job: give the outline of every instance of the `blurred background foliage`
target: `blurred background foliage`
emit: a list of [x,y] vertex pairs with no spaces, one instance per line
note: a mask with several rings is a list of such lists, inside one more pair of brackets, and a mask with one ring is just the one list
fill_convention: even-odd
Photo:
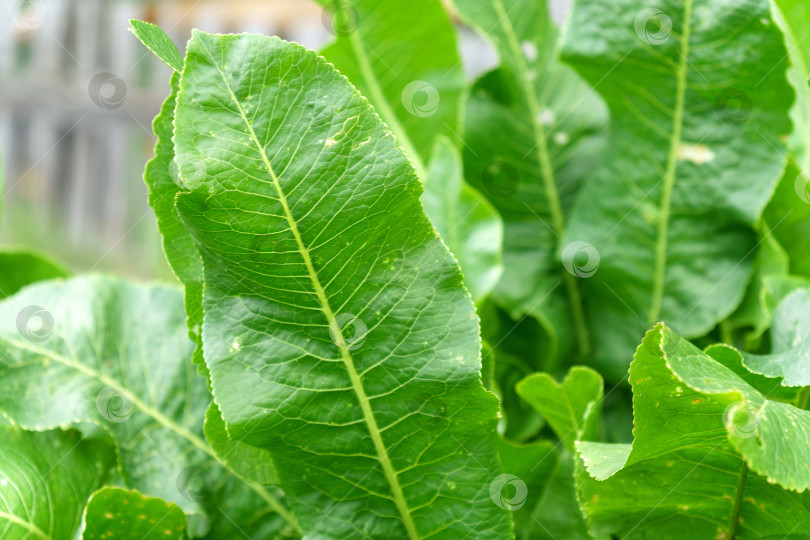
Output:
[[[171,279],[141,178],[144,165],[151,156],[154,143],[151,126],[167,88],[170,70],[142,47],[127,30],[131,17],[155,22],[167,30],[182,51],[193,27],[212,32],[257,32],[299,42],[317,50],[332,40],[330,16],[314,0],[166,0],[151,2],[129,0],[0,0],[0,141],[4,157],[5,184],[0,217],[0,245],[26,245],[51,255],[76,272],[109,271],[137,278]],[[498,63],[492,48],[471,30],[461,27],[459,45],[467,75],[471,79]],[[559,0],[552,6],[556,19],[564,19],[570,1]]]

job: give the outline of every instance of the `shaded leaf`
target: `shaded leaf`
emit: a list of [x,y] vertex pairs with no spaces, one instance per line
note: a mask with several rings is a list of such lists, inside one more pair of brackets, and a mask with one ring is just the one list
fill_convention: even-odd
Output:
[[[0,409],[23,428],[38,430],[87,422],[103,426],[116,441],[122,477],[126,486],[173,503],[189,514],[203,514],[207,500],[216,493],[215,486],[227,480],[225,471],[216,460],[216,456],[202,438],[202,423],[210,398],[202,378],[197,376],[189,360],[194,349],[186,334],[181,293],[174,289],[158,286],[140,286],[105,277],[93,276],[33,285],[0,303],[0,382],[5,390],[0,395]],[[274,505],[284,515],[286,511],[261,488],[255,490],[253,508]],[[204,478],[204,488],[200,494],[190,484],[192,479]],[[206,523],[201,530],[188,526],[195,534],[205,532]]]
[[516,444],[501,438],[498,441],[499,457],[504,466],[504,474],[490,485],[490,494],[494,501],[512,512],[516,538],[526,538],[536,526],[533,521],[533,515],[549,491],[548,486],[557,466],[558,459],[553,445],[547,441],[536,442],[527,444]]
[[623,375],[638,339],[650,324],[663,319],[688,338],[703,335],[731,313],[741,301],[752,272],[756,240],[754,228],[783,171],[786,156],[784,138],[790,131],[789,110],[794,95],[785,77],[785,65],[771,62],[787,55],[781,34],[771,21],[768,0],[682,2],[665,0],[652,7],[644,0],[595,0],[576,4],[563,47],[563,57],[604,95],[611,112],[611,138],[604,163],[590,178],[570,220],[565,243],[577,241],[591,245],[599,255],[599,269],[583,284],[594,341],[600,345],[596,362],[605,377],[616,380]]
[[351,81],[370,102],[391,130],[413,164],[418,176],[425,181],[427,177],[427,166],[437,133],[457,138],[459,101],[464,89],[464,76],[461,61],[458,55],[455,32],[439,0],[410,0],[406,2],[380,2],[376,0],[337,0],[324,3],[334,12],[333,27],[337,39],[322,51],[323,56]]
[[375,0],[340,0],[326,3],[334,13],[333,26],[338,38],[322,52],[367,98],[395,135],[425,186],[422,200],[426,213],[458,261],[474,300],[479,301],[489,294],[503,271],[501,258],[502,224],[498,214],[480,193],[463,183],[461,159],[449,139],[458,140],[460,131],[458,115],[464,80],[461,60],[458,56],[454,30],[439,0],[418,0],[406,2],[379,2]]
[[572,344],[578,342],[580,352],[587,353],[590,346],[577,283],[578,270],[574,266],[566,272],[560,253],[563,247],[560,243],[572,207],[584,179],[600,159],[607,116],[604,105],[574,71],[560,63],[556,46],[557,30],[551,21],[546,1],[498,0],[455,0],[463,18],[494,44],[501,61],[499,68],[483,76],[474,84],[466,104],[464,165],[466,180],[490,200],[504,220],[504,274],[492,296],[515,320],[528,313],[540,320],[553,341],[548,357],[566,356]]
[[[171,93],[164,102],[158,115],[153,122],[153,128],[156,138],[155,157],[147,163],[144,174],[144,180],[148,189],[148,201],[156,216],[158,229],[161,235],[163,248],[167,260],[174,273],[183,284],[185,288],[184,298],[189,336],[197,345],[193,358],[194,363],[201,375],[208,379],[207,368],[203,359],[201,331],[202,323],[202,261],[190,234],[180,220],[175,207],[175,200],[184,183],[174,158],[174,147],[172,139],[174,132],[174,112],[180,76],[176,71],[171,77]],[[204,174],[204,169],[196,169],[193,174]]]
[[461,158],[456,148],[445,137],[439,137],[436,144],[421,199],[425,212],[438,232],[458,261],[464,276],[464,283],[475,301],[480,301],[490,293],[502,274],[501,246],[503,226],[498,214],[486,199],[474,189],[464,183]]

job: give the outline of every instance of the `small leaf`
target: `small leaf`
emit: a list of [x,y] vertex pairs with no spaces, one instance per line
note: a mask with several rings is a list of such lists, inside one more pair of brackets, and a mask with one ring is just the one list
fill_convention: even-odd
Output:
[[182,71],[183,67],[183,59],[182,55],[168,35],[159,27],[151,23],[135,19],[130,20],[131,30],[138,39],[159,58],[170,67],[177,72]]
[[181,509],[174,504],[166,502],[160,499],[147,497],[137,492],[115,487],[105,487],[92,495],[85,510],[82,540],[107,540],[113,538],[117,540],[181,540],[185,538],[186,517]]
[[535,538],[535,536],[528,536],[536,527],[533,516],[549,491],[548,487],[558,465],[558,457],[554,447],[549,441],[543,441],[526,444],[517,444],[499,437],[498,443],[499,457],[504,466],[504,474],[490,485],[490,495],[497,504],[511,510],[515,528],[515,538]]
[[0,299],[12,295],[27,285],[39,281],[69,276],[69,272],[58,263],[44,256],[25,249],[6,249],[0,250]]
[[575,440],[595,438],[598,430],[603,396],[603,380],[598,373],[584,366],[573,366],[561,384],[545,373],[535,373],[522,380],[517,386],[517,393],[543,416],[560,440],[557,462],[539,505],[535,509],[523,537],[554,540],[556,534],[565,531],[566,537],[575,540],[589,538],[574,485],[575,465],[573,457]]
[[603,381],[600,375],[591,369],[583,366],[573,366],[561,384],[556,382],[551,376],[545,373],[536,373],[522,380],[517,387],[518,394],[544,416],[556,434],[569,450],[574,450],[574,442],[578,440],[593,440],[597,435],[603,395]]
[[[795,276],[810,280],[810,251],[805,240],[810,236],[810,145],[801,158],[796,155],[797,150],[793,150],[782,178],[764,212],[764,218],[772,227],[772,233],[774,237],[787,253],[789,259],[790,273]],[[801,107],[810,121],[810,97],[802,98],[802,94],[810,94],[810,88],[804,78],[803,89],[799,94],[796,108]],[[803,121],[796,124],[794,131],[801,139],[806,140],[806,144],[810,144],[810,122]]]

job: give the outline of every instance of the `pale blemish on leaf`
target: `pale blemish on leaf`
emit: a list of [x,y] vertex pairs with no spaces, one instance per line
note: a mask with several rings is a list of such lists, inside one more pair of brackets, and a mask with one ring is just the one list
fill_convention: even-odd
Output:
[[714,152],[707,146],[700,144],[684,143],[682,142],[678,147],[677,154],[678,160],[685,160],[700,165],[713,161],[716,158]]

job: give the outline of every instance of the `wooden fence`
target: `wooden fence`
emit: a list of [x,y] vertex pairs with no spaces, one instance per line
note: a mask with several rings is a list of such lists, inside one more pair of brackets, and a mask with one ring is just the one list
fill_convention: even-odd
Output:
[[127,30],[131,18],[147,19],[164,27],[180,46],[185,43],[193,26],[216,32],[249,31],[280,35],[316,47],[329,39],[318,5],[302,0],[139,1],[129,0],[0,0],[0,85],[0,142],[5,160],[5,187],[0,238],[5,243],[25,243],[56,254],[78,270],[111,269],[139,276],[166,275],[152,216],[148,209],[141,173],[154,145],[150,123],[167,91],[169,70],[144,49]]

